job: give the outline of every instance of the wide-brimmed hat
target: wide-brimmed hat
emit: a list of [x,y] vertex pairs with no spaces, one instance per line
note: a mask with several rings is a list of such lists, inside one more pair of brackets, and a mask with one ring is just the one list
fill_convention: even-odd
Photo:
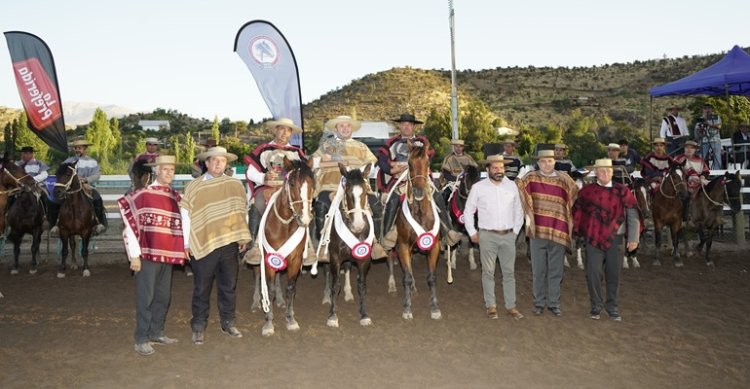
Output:
[[661,137],[658,137],[653,139],[652,144],[666,144],[666,143],[665,139]]
[[83,139],[78,139],[69,144],[69,146],[73,147],[80,146],[86,146],[86,147],[90,146],[90,144],[87,140]]
[[559,143],[557,144],[555,144],[554,147],[556,149],[563,149],[567,150],[568,148],[565,144]]
[[488,165],[492,163],[495,163],[500,162],[504,164],[511,163],[514,161],[510,159],[506,159],[502,154],[494,154],[496,155],[491,155],[486,158],[487,159],[481,160],[480,159],[479,164],[484,165]]
[[452,140],[451,141],[451,145],[459,145],[464,146],[464,140],[460,139],[454,139]]
[[151,137],[145,138],[145,144],[151,144],[158,145],[163,144],[157,138]]
[[746,128],[750,129],[750,123],[746,122],[742,123],[741,123],[737,126],[740,128]]
[[209,157],[222,156],[226,157],[228,162],[232,162],[237,160],[237,155],[227,152],[226,148],[218,146],[210,148],[206,151],[198,155],[197,158],[202,161],[206,161]]
[[682,110],[682,107],[677,105],[671,105],[666,109],[669,111],[676,109],[678,110]]
[[608,151],[609,149],[620,150],[621,148],[619,144],[615,143],[609,143],[607,146]]
[[156,157],[154,162],[152,163],[145,164],[145,166],[149,166],[151,167],[161,165],[177,165],[176,161],[176,157],[172,155],[160,155]]
[[207,139],[203,145],[201,145],[207,148],[215,147],[217,146],[217,142],[216,139],[212,138],[207,138]]
[[699,144],[693,140],[688,140],[684,142],[684,147],[689,146],[695,147],[697,149],[699,146]]
[[398,123],[405,122],[410,122],[416,124],[423,124],[423,122],[419,120],[417,120],[415,116],[412,114],[406,113],[402,113],[399,118],[393,119],[393,121]]
[[535,159],[548,158],[553,158],[555,157],[554,150],[539,150],[536,156],[534,156]]
[[516,142],[514,140],[510,139],[506,139],[501,143],[506,144],[510,144],[516,147],[518,146]]
[[590,171],[596,168],[608,168],[613,169],[613,167],[612,160],[608,158],[604,158],[600,159],[595,159],[595,164],[590,166],[586,166],[585,169]]
[[21,148],[21,152],[28,152],[32,153],[34,152],[34,148],[31,146],[25,146]]
[[358,121],[348,116],[344,116],[342,115],[330,120],[325,123],[325,128],[332,131],[336,131],[336,126],[340,123],[350,123],[353,133],[361,128],[361,122]]
[[274,130],[279,126],[288,127],[292,129],[292,134],[297,134],[302,133],[302,128],[296,125],[291,119],[287,118],[282,118],[280,119],[267,122],[266,126],[267,125],[269,129]]

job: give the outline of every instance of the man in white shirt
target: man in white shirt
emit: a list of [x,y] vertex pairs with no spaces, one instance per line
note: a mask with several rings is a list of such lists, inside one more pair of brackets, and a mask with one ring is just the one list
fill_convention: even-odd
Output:
[[[495,271],[496,263],[499,259],[503,280],[503,295],[507,315],[520,320],[523,316],[516,307],[516,291],[514,269],[516,252],[515,247],[516,237],[523,225],[523,212],[517,185],[505,176],[504,159],[502,155],[494,155],[487,158],[487,168],[488,178],[473,185],[469,194],[464,211],[466,229],[473,243],[480,243],[480,254],[482,266],[482,284],[485,303],[488,317],[496,320],[498,316],[496,307],[495,286]],[[478,221],[479,231],[475,227],[475,213],[481,216]]]
[[663,119],[661,123],[660,133],[659,137],[667,139],[667,153],[673,156],[678,153],[682,140],[684,140],[686,136],[689,136],[689,131],[685,119],[679,116],[680,107],[676,106],[673,106],[668,109],[668,113]]

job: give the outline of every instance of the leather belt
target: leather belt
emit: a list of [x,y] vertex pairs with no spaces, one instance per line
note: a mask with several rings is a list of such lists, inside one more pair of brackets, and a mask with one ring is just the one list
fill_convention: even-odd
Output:
[[505,235],[513,231],[512,227],[511,229],[499,230],[481,229],[480,230],[492,233],[499,235]]

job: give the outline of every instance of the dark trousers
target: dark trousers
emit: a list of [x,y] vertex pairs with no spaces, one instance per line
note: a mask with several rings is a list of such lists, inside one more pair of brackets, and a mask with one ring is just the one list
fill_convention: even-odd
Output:
[[164,328],[167,312],[169,308],[171,295],[172,265],[163,263],[141,260],[141,270],[135,274],[136,294],[136,327],[134,335],[136,344],[144,343],[162,336]]
[[210,308],[210,296],[214,279],[216,279],[217,289],[217,303],[220,317],[221,327],[226,328],[233,326],[235,321],[236,289],[238,274],[238,243],[232,243],[216,249],[206,256],[190,262],[194,273],[194,288],[192,302],[192,312],[191,327],[194,332],[202,332],[206,329]]
[[619,312],[617,302],[620,274],[622,266],[622,254],[619,252],[622,245],[622,235],[618,235],[611,240],[612,245],[607,251],[603,251],[590,244],[586,244],[587,274],[587,284],[590,297],[592,313],[601,311],[602,305],[601,282],[602,270],[604,273],[606,288],[606,299],[603,307],[610,313],[615,312]]

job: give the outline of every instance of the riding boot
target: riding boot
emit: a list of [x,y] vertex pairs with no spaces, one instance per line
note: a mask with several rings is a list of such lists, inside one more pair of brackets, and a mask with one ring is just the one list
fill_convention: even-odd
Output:
[[[329,192],[325,191],[320,193],[318,198],[315,203],[314,207],[315,221],[315,230],[311,235],[313,242],[313,247],[316,252],[321,241],[327,213],[329,212],[331,206],[330,201]],[[320,250],[317,260],[320,262],[329,262],[328,247],[327,247]]]
[[57,202],[52,200],[48,202],[48,210],[47,214],[49,223],[51,227],[50,230],[50,237],[59,237],[59,229],[56,223],[57,223],[59,212],[60,204]]
[[[380,237],[382,233],[383,207],[376,194],[368,194],[368,201],[372,214],[374,233],[375,237]],[[381,259],[386,258],[388,254],[378,240],[377,238],[373,242],[371,255],[373,259]]]
[[690,196],[686,196],[688,197],[682,201],[683,205],[683,222],[687,222],[689,221],[690,209],[690,205],[691,201]]
[[259,250],[257,237],[259,232],[260,223],[262,216],[257,208],[253,204],[250,208],[248,219],[249,228],[252,238],[249,251],[245,255],[243,259],[247,264],[256,265],[260,264],[260,250]]
[[394,225],[397,213],[401,203],[399,194],[394,194],[388,199],[383,216],[383,221],[380,240],[384,250],[388,251],[392,250],[395,246],[398,235],[397,231]]
[[447,211],[446,206],[441,195],[435,191],[433,194],[433,199],[438,209],[441,227],[441,234],[445,239],[445,243],[449,246],[453,246],[459,243],[462,238],[462,234],[457,231],[453,230],[452,222],[450,216]]
[[43,214],[44,215],[42,228],[45,230],[49,229],[51,226],[49,219],[48,211],[49,205],[50,200],[48,198],[46,194],[43,190],[40,196],[40,200],[42,204]]
[[95,235],[99,235],[105,232],[108,224],[103,203],[101,197],[93,199],[93,205],[96,217],[98,222],[95,228]]

